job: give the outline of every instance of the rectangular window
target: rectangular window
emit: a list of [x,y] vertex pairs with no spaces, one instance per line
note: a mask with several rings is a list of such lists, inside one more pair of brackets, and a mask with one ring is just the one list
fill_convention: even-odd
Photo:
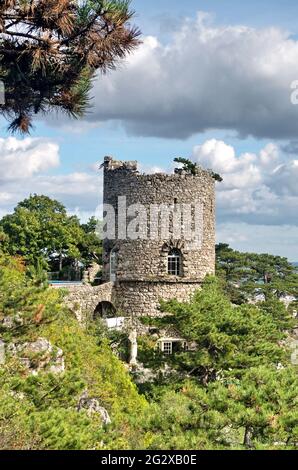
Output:
[[180,274],[180,257],[175,255],[171,256],[171,254],[168,258],[168,273],[171,275],[179,276]]
[[163,343],[163,347],[162,349],[164,354],[167,355],[171,355],[172,353],[172,343],[170,342],[165,342]]

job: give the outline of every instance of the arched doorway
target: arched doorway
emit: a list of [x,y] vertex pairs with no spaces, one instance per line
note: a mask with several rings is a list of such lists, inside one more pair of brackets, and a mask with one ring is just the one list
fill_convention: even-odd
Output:
[[116,317],[116,310],[112,303],[111,303],[107,301],[101,301],[97,306],[94,311],[93,318],[95,320],[99,318],[101,319],[106,318],[112,318]]

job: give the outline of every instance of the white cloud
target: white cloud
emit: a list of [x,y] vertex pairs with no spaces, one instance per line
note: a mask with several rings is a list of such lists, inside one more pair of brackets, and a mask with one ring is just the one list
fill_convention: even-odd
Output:
[[59,145],[51,140],[43,138],[27,138],[22,140],[12,137],[5,139],[0,139],[0,216],[12,211],[18,202],[33,193],[44,194],[57,199],[66,205],[67,209],[72,212],[81,211],[83,215],[92,214],[100,200],[100,174],[93,169],[88,172],[74,172],[66,174],[51,174],[50,171],[60,166]]
[[235,221],[256,224],[280,225],[284,224],[297,225],[298,189],[297,190],[298,168],[297,160],[292,160],[280,150],[277,145],[270,143],[263,148],[258,154],[246,153],[237,156],[234,148],[223,141],[211,139],[193,148],[193,159],[206,168],[211,168],[223,176],[223,182],[217,186],[218,192],[217,200],[219,221]]
[[[297,211],[298,203],[297,183],[298,177],[298,161],[286,154],[274,143],[267,144],[259,153],[245,153],[238,155],[233,146],[219,140],[211,139],[193,148],[193,159],[204,166],[220,173],[225,180],[217,186],[217,196],[218,240],[226,242],[239,249],[249,251],[266,251],[283,254],[294,260],[298,260],[297,240],[298,236]],[[55,171],[56,175],[49,172],[59,164],[59,145],[46,139],[30,139],[24,141],[10,138],[1,140],[0,162],[1,166],[0,191],[0,217],[11,211],[16,204],[31,193],[45,194],[62,202],[70,212],[85,220],[95,213],[100,217],[102,198],[102,174],[98,170],[98,164],[91,165],[89,171],[73,172],[65,174]],[[142,165],[139,170],[151,173],[165,171],[161,168]]]
[[[200,163],[207,168],[211,168],[220,173],[225,174],[224,188],[243,188],[249,186],[254,186],[261,182],[260,168],[256,165],[257,155],[246,153],[241,156],[241,158],[237,158],[234,148],[222,141],[212,139],[205,142],[203,145],[195,147],[193,153],[198,163]],[[241,178],[239,178],[239,174],[241,174]],[[264,148],[264,153],[267,151]]]
[[207,129],[235,129],[242,135],[253,135],[258,137],[281,138],[295,138],[297,134],[298,116],[298,106],[291,105],[290,98],[292,81],[298,79],[298,41],[291,39],[289,34],[277,28],[258,29],[244,26],[218,26],[211,22],[207,14],[198,14],[197,18],[185,20],[180,29],[174,33],[170,42],[164,46],[154,37],[145,37],[143,45],[123,64],[115,71],[97,80],[92,94],[95,98],[92,112],[86,119],[90,122],[99,122],[111,120],[121,121],[128,132],[145,136],[160,136],[174,138],[184,138]]
[[140,165],[139,163],[138,168],[141,173],[151,174],[162,173],[166,173],[169,172],[165,169],[161,167],[157,166],[153,166],[141,164]]
[[5,180],[6,181],[10,179],[14,180],[27,178],[39,173],[56,167],[60,165],[59,156],[59,148],[57,144],[48,140],[28,137],[22,140],[12,137],[6,139],[0,138],[0,160],[1,168],[0,181]]

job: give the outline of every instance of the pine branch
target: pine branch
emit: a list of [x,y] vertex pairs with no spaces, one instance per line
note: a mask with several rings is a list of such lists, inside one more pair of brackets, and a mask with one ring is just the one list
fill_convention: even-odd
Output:
[[135,13],[129,10],[129,1],[89,1],[84,4],[68,0],[36,0],[29,2],[8,2],[0,5],[0,30],[4,32],[0,47],[0,55],[1,59],[0,72],[5,88],[6,103],[0,109],[1,114],[10,121],[9,131],[26,133],[30,131],[32,116],[39,112],[47,112],[56,107],[76,118],[83,116],[90,107],[89,95],[94,74],[98,70],[104,73],[116,66],[118,61],[134,50],[139,44],[139,30],[128,23]]

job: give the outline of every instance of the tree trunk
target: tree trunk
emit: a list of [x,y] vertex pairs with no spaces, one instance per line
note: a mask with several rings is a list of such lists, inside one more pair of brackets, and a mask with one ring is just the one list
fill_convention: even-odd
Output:
[[60,251],[59,260],[59,272],[61,272],[63,267],[63,261],[62,254]]

